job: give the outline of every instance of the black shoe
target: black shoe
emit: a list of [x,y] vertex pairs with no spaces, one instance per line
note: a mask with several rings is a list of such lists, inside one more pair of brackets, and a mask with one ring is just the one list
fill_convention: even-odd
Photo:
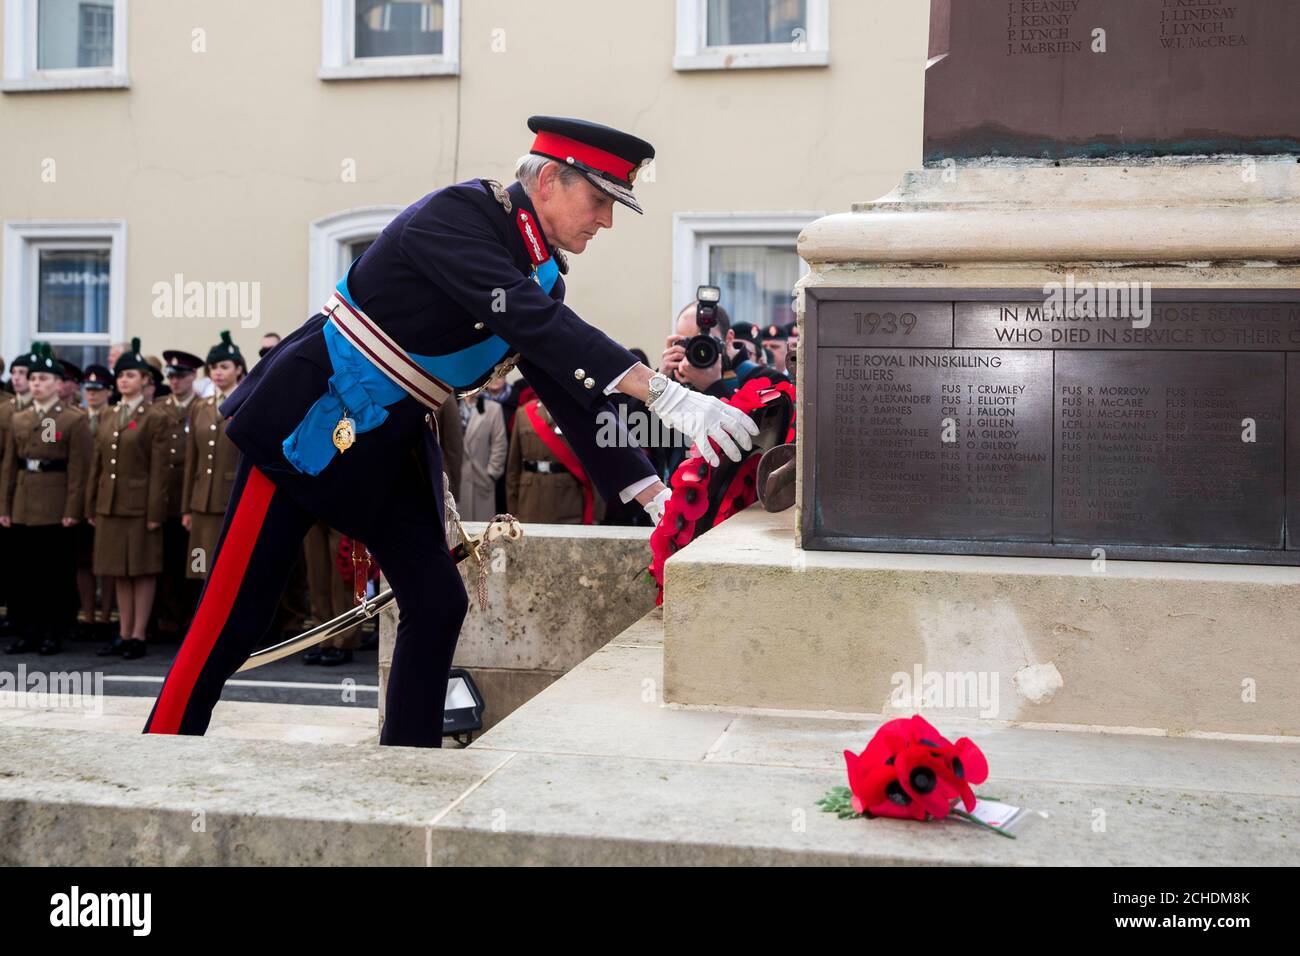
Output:
[[138,659],[146,655],[147,651],[146,645],[146,641],[142,639],[137,640],[133,639],[123,641],[121,653],[122,658],[128,660]]
[[48,656],[60,654],[62,647],[62,641],[57,638],[46,638],[40,643],[39,654],[43,656]]
[[324,666],[336,666],[344,664],[351,663],[353,659],[353,655],[352,651],[348,649],[329,648],[322,651],[320,657],[320,663]]
[[37,649],[37,644],[33,639],[27,638],[20,638],[8,646],[5,651],[6,654],[16,654],[29,653]]
[[314,647],[302,653],[302,663],[306,665],[317,665],[321,663],[322,657],[322,650],[318,647]]
[[119,636],[114,637],[109,643],[101,647],[95,651],[96,656],[105,657],[121,655],[125,641]]

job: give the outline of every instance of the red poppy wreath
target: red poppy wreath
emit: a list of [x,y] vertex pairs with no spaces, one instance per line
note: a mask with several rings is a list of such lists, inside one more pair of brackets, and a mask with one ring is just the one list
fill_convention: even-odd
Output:
[[723,401],[751,415],[761,428],[750,453],[739,462],[733,462],[713,443],[720,458],[720,465],[714,469],[694,448],[675,470],[669,481],[672,492],[659,522],[650,538],[652,561],[649,570],[658,587],[656,605],[662,605],[664,564],[668,558],[701,534],[751,505],[757,498],[756,476],[762,453],[779,444],[795,442],[794,386],[785,381],[774,383],[768,377],[755,377]]

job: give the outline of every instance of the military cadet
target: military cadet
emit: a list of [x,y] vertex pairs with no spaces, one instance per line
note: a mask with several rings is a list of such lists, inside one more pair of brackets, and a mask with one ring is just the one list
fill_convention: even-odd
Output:
[[184,495],[183,491],[191,415],[196,403],[195,383],[196,373],[203,363],[199,357],[180,350],[167,350],[163,352],[164,373],[170,394],[154,402],[152,409],[166,419],[167,444],[166,473],[167,516],[163,528],[163,571],[159,578],[156,603],[158,632],[179,636],[188,622],[198,598],[198,585],[189,574],[188,533],[182,521]]
[[81,408],[81,390],[84,374],[81,369],[66,358],[59,357],[58,360],[63,370],[63,374],[59,384],[59,399],[62,405]]
[[182,521],[189,534],[187,550],[188,561],[187,572],[191,579],[206,579],[210,571],[238,463],[238,451],[226,435],[226,422],[219,407],[231,394],[247,370],[244,358],[227,331],[222,331],[220,342],[209,350],[206,361],[209,376],[214,386],[214,395],[196,402],[191,415],[182,488]]
[[563,436],[560,427],[539,399],[533,399],[521,406],[510,442],[506,473],[508,512],[523,523],[595,524],[604,519],[604,505],[577,457]]
[[381,744],[441,747],[448,670],[469,600],[446,539],[441,453],[432,422],[440,405],[518,366],[561,427],[603,497],[637,500],[660,515],[668,494],[644,454],[627,440],[597,441],[607,394],[617,389],[642,399],[670,425],[687,430],[708,462],[718,464],[720,452],[737,461],[758,430],[751,418],[719,401],[690,391],[651,370],[564,304],[564,252],[581,253],[600,229],[612,226],[615,201],[640,212],[632,192],[637,170],[654,156],[649,143],[611,128],[575,120],[533,116],[528,125],[537,136],[509,188],[479,178],[438,189],[400,212],[341,278],[325,307],[268,353],[221,408],[241,457],[223,530],[198,610],[145,726],[145,732],[203,734],[223,686],[266,630],[305,532],[318,520],[367,545],[395,592],[399,613]]
[[12,527],[21,558],[10,565],[20,599],[23,634],[6,652],[19,653],[37,648],[42,655],[58,654],[75,617],[75,557],[74,528],[82,519],[91,445],[86,413],[61,401],[58,393],[64,370],[46,343],[33,345],[30,370],[31,404],[13,416],[6,453],[0,471],[0,526]]
[[[77,622],[92,631],[97,627],[110,625],[115,596],[113,581],[109,578],[97,579],[93,572],[93,555],[94,529],[88,521],[82,521],[76,527],[77,575],[81,607]],[[93,444],[100,422],[104,419],[113,387],[113,376],[107,367],[91,363],[84,370],[82,387],[90,434]],[[100,597],[100,608],[97,613],[95,598],[97,587]]]
[[95,532],[93,573],[113,577],[119,613],[120,632],[110,643],[95,652],[101,656],[119,655],[130,660],[144,656],[146,634],[163,557],[162,525],[166,515],[166,471],[168,431],[165,417],[152,411],[144,392],[154,373],[141,352],[138,339],[133,339],[130,348],[121,354],[114,368],[116,386],[121,398],[97,429],[87,490],[87,510],[93,517]]
[[[10,381],[11,393],[0,395],[0,467],[8,444],[9,430],[13,415],[29,405],[31,400],[28,371],[32,357],[29,352],[16,357],[10,364]],[[0,574],[0,594],[4,596],[7,609],[5,631],[15,630],[20,626],[13,607],[15,599],[21,607],[21,596],[7,576]],[[0,526],[0,554],[14,554],[13,545],[14,532]]]

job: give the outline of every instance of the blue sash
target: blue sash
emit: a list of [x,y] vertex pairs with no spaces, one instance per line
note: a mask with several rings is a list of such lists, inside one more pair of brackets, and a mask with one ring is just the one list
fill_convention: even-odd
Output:
[[[324,469],[338,452],[332,441],[333,429],[345,415],[355,421],[354,433],[358,436],[382,425],[388,416],[387,408],[409,396],[356,349],[332,323],[327,321],[323,329],[333,373],[328,382],[328,391],[313,404],[297,427],[282,443],[285,459],[301,472],[316,476]],[[415,362],[441,381],[456,388],[466,388],[492,370],[509,352],[509,345],[496,334],[481,342],[449,354],[430,356],[408,353]],[[532,278],[549,294],[560,274],[553,257],[532,273]],[[338,293],[360,312],[348,291],[346,273],[336,286]]]

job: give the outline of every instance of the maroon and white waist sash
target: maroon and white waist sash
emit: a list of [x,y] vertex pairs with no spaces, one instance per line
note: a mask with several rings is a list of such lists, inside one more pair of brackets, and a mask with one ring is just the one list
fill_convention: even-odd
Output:
[[436,411],[454,393],[454,389],[421,366],[368,316],[335,292],[321,310],[350,343],[378,370],[403,390],[432,411]]

